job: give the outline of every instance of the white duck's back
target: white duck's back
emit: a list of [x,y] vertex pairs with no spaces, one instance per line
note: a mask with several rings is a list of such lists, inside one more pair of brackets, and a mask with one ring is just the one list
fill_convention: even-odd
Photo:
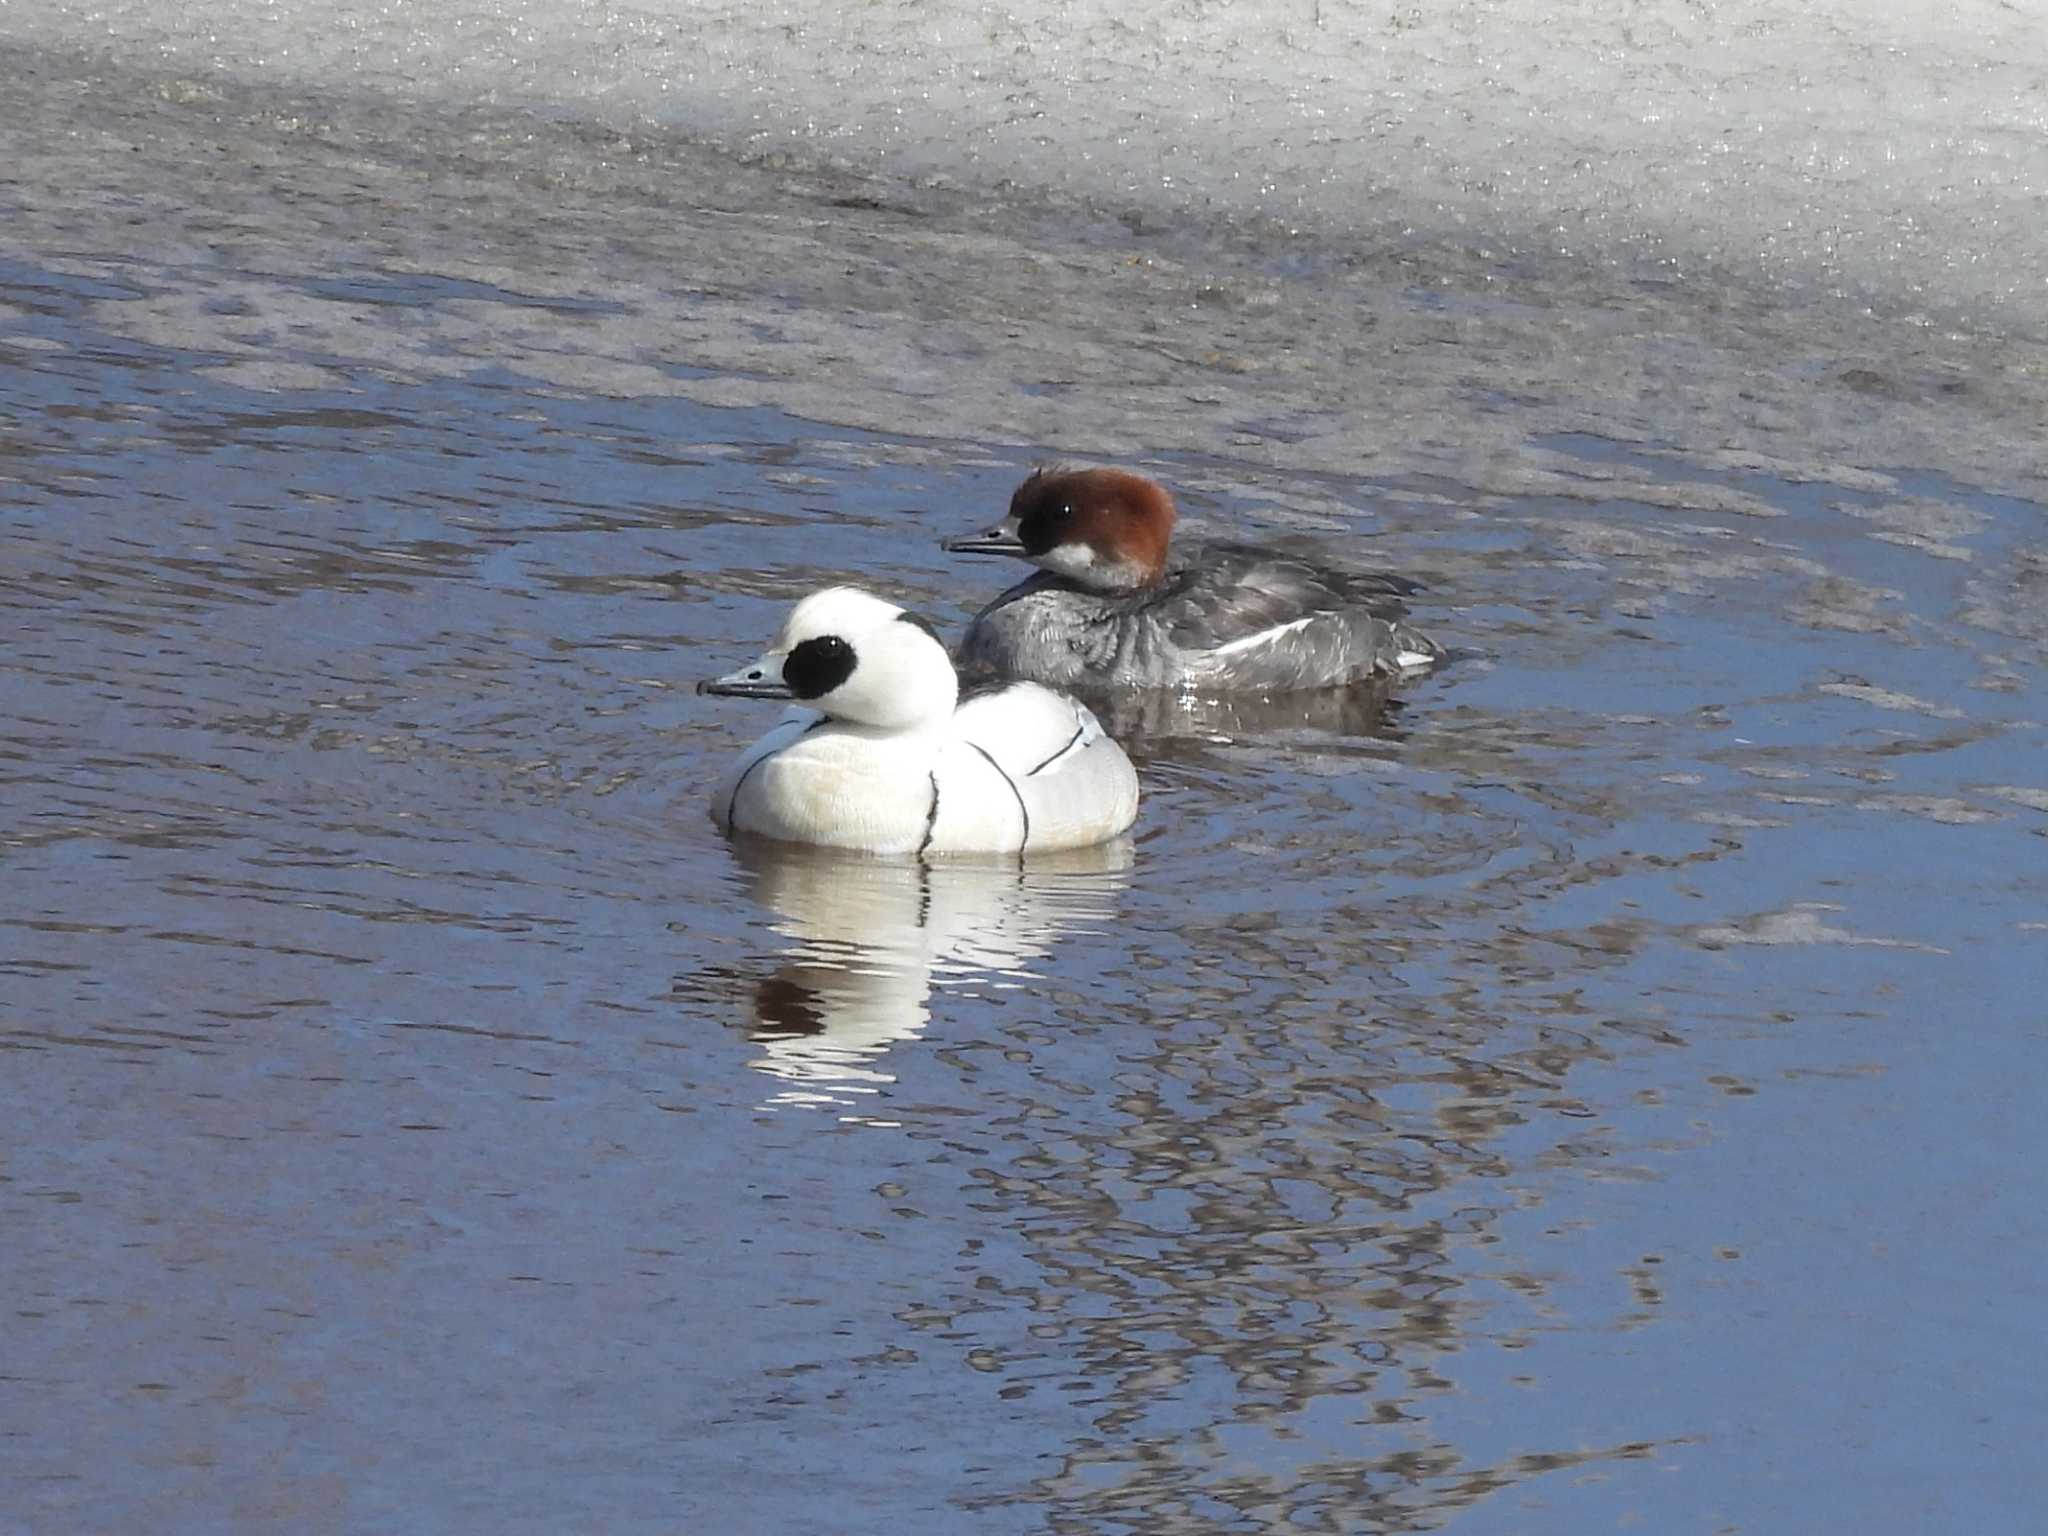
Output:
[[955,713],[955,727],[962,740],[985,755],[1018,804],[1020,821],[1029,820],[1028,848],[1048,850],[1086,846],[1126,830],[1135,819],[1138,801],[1137,775],[1124,751],[1103,729],[1093,712],[1076,699],[1028,681],[970,694]]

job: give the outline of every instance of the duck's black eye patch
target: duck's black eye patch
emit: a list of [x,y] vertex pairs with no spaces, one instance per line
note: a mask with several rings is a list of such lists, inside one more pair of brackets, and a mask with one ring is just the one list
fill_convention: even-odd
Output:
[[808,639],[793,647],[783,665],[783,679],[795,697],[804,700],[816,699],[835,690],[850,677],[856,666],[856,655],[849,643],[837,636],[828,635]]
[[1030,499],[1021,510],[1014,508],[1018,516],[1017,536],[1027,555],[1042,555],[1061,541],[1073,515],[1072,503],[1049,495],[1040,495]]
[[910,624],[923,631],[934,639],[943,642],[934,623],[924,615],[907,610],[896,614],[897,621]]

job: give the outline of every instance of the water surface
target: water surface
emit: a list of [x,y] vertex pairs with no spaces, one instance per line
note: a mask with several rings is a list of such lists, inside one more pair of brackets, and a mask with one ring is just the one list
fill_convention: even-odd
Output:
[[[875,353],[876,393],[841,410],[773,372],[818,335],[803,303],[658,289],[598,193],[508,178],[479,220],[562,219],[528,245],[448,253],[453,202],[392,213],[355,248],[310,240],[290,200],[228,178],[216,244],[116,245],[121,165],[62,196],[76,160],[44,117],[0,273],[4,822],[6,1362],[0,1370],[0,1484],[20,1530],[1132,1531],[2019,1530],[2038,1504],[2044,1179],[2030,1088],[2044,1066],[2043,508],[1970,473],[1998,418],[1915,396],[1958,428],[1941,463],[1774,456],[1711,439],[1554,430],[1575,374],[1553,360],[1543,402],[1474,394],[1437,449],[1346,469],[1344,428],[1223,387],[1190,406],[1237,422],[1198,440],[1110,392],[1056,384],[1017,403],[1073,395],[1212,526],[1304,539],[1426,579],[1418,617],[1464,656],[1387,708],[1127,722],[1147,798],[1132,840],[1083,859],[920,870],[728,848],[701,804],[725,760],[768,721],[690,687],[753,653],[795,595],[850,575],[956,623],[1004,573],[937,553],[1067,435],[957,430],[988,380],[974,352]],[[233,149],[343,219],[334,149],[281,134]],[[677,317],[722,305],[783,331],[747,373],[721,320],[698,353]],[[778,228],[774,192],[702,258],[734,269]],[[1458,324],[1541,327],[1474,296]],[[850,305],[816,323],[841,342],[869,323]],[[71,107],[106,135],[134,105]],[[990,337],[1026,306],[991,290]],[[1440,298],[1384,294],[1418,326]]]

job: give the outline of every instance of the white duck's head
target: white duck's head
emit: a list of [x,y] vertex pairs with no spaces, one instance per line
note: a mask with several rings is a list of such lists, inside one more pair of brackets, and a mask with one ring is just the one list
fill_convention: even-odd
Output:
[[945,648],[924,620],[865,591],[835,586],[806,596],[792,609],[774,645],[756,661],[722,677],[698,684],[699,693],[754,698],[794,699],[833,718],[885,730],[911,730],[950,720],[958,701],[958,679]]

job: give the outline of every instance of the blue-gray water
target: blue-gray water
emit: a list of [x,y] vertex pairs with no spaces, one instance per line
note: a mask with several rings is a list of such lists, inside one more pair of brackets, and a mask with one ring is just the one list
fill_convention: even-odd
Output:
[[[1570,358],[1551,360],[1546,399],[1498,394],[1478,363],[1391,355],[1394,425],[1321,426],[1256,385],[1263,342],[1179,392],[1239,425],[1189,445],[1150,400],[1091,385],[1091,357],[1000,399],[1096,430],[958,429],[1032,305],[1001,289],[930,320],[913,369],[897,292],[884,319],[799,286],[843,254],[828,218],[793,235],[773,168],[718,167],[724,199],[674,193],[692,239],[661,250],[569,138],[492,182],[451,130],[379,152],[166,93],[73,91],[45,60],[32,117],[14,119],[0,277],[0,763],[1,1131],[0,1531],[1175,1531],[2021,1531],[2043,1503],[2044,1160],[2033,1091],[2048,1063],[2048,759],[2044,510],[1972,480],[2000,406],[1965,390],[1944,405],[1917,338],[1888,372],[1835,370],[1836,397],[1956,422],[1948,461],[1788,454],[1785,423],[1599,433]],[[1175,482],[1212,525],[1301,538],[1423,576],[1422,620],[1469,654],[1387,712],[1134,723],[1147,799],[1133,847],[1021,871],[738,856],[712,833],[701,798],[764,716],[689,688],[755,650],[792,596],[850,575],[955,622],[1008,573],[939,556],[1041,454],[1105,441]],[[1451,306],[1464,346],[1589,321],[1478,295]],[[1353,431],[1438,441],[1435,470],[1346,468],[1332,444]],[[878,386],[837,414],[800,367],[807,348],[857,368],[865,335]],[[911,280],[994,258],[954,228]],[[1380,301],[1427,324],[1443,296],[1389,288]]]

